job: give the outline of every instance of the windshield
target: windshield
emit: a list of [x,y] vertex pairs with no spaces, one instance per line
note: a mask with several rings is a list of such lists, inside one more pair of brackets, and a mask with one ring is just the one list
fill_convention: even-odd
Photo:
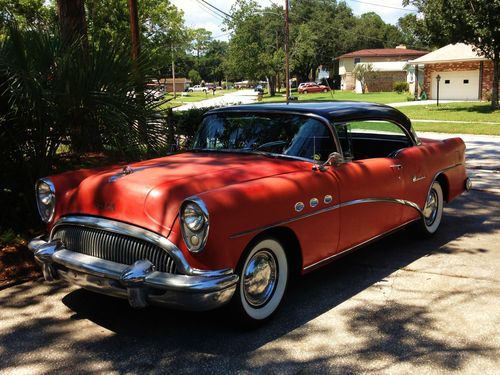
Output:
[[302,115],[288,114],[234,113],[220,114],[213,114],[205,117],[195,138],[193,149],[198,150],[227,151],[238,152],[258,152],[297,157],[319,161],[326,161],[329,154],[336,150],[329,130],[324,123],[314,118]]

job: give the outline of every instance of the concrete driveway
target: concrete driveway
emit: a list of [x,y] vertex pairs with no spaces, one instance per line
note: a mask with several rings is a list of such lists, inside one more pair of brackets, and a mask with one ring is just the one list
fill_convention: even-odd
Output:
[[416,240],[409,230],[405,230],[365,248],[295,282],[289,289],[288,297],[275,319],[259,329],[245,330],[232,323],[229,311],[222,310],[205,313],[190,313],[154,308],[139,311],[133,310],[123,301],[90,293],[80,289],[47,284],[40,281],[27,283],[0,291],[0,374],[91,373],[166,373],[199,374],[235,373],[250,374],[353,374],[357,373],[432,374],[446,373],[483,374],[500,373],[500,196],[473,190],[448,206],[440,232],[430,240]]

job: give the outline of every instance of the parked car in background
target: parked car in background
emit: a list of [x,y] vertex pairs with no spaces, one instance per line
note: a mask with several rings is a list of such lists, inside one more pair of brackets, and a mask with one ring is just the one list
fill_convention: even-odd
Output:
[[190,92],[207,92],[209,89],[205,86],[198,85],[194,85],[194,86],[188,88],[187,91]]
[[190,151],[146,161],[104,169],[75,171],[40,179],[35,186],[40,217],[47,225],[47,234],[33,239],[29,244],[48,281],[62,279],[96,292],[127,299],[132,307],[144,307],[150,304],[200,311],[231,303],[243,319],[259,323],[272,316],[282,301],[292,275],[307,273],[387,234],[414,223],[424,235],[434,235],[441,223],[444,205],[471,187],[464,165],[465,145],[459,137],[439,141],[417,138],[408,118],[396,109],[372,103],[340,102],[241,105],[212,110],[205,115]]
[[300,94],[304,94],[318,92],[327,92],[331,89],[327,86],[315,83],[300,83],[298,89],[298,93]]

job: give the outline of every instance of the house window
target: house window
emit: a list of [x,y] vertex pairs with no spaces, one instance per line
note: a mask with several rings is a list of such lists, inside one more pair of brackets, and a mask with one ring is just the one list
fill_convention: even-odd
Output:
[[354,64],[357,64],[361,62],[361,58],[357,57],[355,58],[354,59]]
[[445,84],[450,84],[450,80],[445,80]]
[[464,79],[463,82],[465,84],[469,84],[469,80],[468,79]]

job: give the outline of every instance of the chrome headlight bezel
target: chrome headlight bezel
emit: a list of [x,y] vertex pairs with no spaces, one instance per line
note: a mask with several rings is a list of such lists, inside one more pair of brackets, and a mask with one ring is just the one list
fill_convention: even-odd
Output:
[[[183,239],[189,251],[193,253],[198,253],[204,250],[207,241],[209,230],[209,215],[208,210],[204,202],[198,197],[190,197],[182,203],[179,214]],[[198,218],[196,218],[196,214],[198,214]]]
[[38,211],[41,218],[44,223],[49,223],[53,220],[55,212],[56,199],[55,192],[55,187],[51,180],[47,178],[41,178],[36,182],[35,187],[35,193]]

